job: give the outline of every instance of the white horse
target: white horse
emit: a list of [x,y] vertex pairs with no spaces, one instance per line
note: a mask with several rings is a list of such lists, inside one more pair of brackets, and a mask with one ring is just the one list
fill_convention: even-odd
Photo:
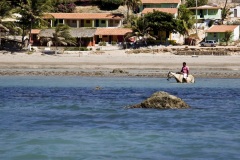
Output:
[[185,79],[183,78],[183,74],[181,73],[176,73],[169,71],[168,75],[167,76],[167,80],[168,80],[173,77],[176,79],[177,83],[194,83],[195,81],[193,76],[192,75],[188,75],[187,79]]

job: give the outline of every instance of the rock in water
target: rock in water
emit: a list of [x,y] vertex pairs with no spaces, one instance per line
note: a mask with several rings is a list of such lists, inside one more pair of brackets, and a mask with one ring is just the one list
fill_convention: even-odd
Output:
[[146,108],[163,109],[182,109],[191,108],[190,106],[181,99],[177,97],[166,92],[160,91],[158,92],[157,92],[152,95],[144,101],[142,103],[134,105],[127,107],[128,108]]

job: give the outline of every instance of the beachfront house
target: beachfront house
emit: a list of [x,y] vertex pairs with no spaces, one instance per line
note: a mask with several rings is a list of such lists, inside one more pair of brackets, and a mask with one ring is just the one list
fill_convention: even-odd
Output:
[[180,6],[181,2],[181,0],[142,0],[142,5],[140,7],[140,12],[141,12],[146,8],[156,8],[154,9],[159,8],[178,8]]
[[[86,46],[94,46],[95,44],[94,35],[96,31],[96,28],[71,28],[70,31],[71,36],[75,38],[76,38],[77,43],[79,47]],[[42,39],[42,40],[46,38],[52,38],[55,31],[55,29],[42,29],[38,35],[39,36],[41,45],[45,45],[43,46],[49,45],[49,43],[45,41],[45,42],[40,40]]]
[[[152,13],[154,11],[158,11],[167,13],[172,14],[174,18],[177,18],[178,10],[178,8],[181,4],[181,0],[142,0],[142,4],[140,8],[141,14],[143,16],[148,13]],[[169,42],[170,41],[174,43],[183,43],[183,37],[178,33],[168,33],[165,31],[158,31],[158,33],[154,33],[154,35],[158,37],[157,40],[160,40],[160,43],[165,44]]]
[[42,30],[39,34],[40,39],[51,35],[54,31],[55,30],[50,28],[55,27],[59,24],[64,24],[69,26],[71,35],[77,39],[77,42],[78,46],[95,46],[95,45],[100,43],[106,45],[109,44],[113,44],[120,43],[124,42],[124,37],[127,33],[131,32],[131,29],[123,28],[122,29],[123,19],[124,18],[123,14],[115,13],[49,13],[45,15],[44,19],[48,20],[49,24],[49,29]]
[[227,32],[232,32],[231,40],[229,41],[235,41],[239,40],[239,25],[214,25],[208,29],[205,33],[206,34],[206,38],[204,39],[209,40],[214,40],[219,43],[223,41],[225,37]]
[[157,11],[169,13],[173,15],[175,19],[177,17],[178,9],[176,8],[146,8],[140,13],[142,13],[142,17],[143,16],[148,13],[152,13],[153,11]]
[[116,14],[112,13],[49,13],[45,15],[44,18],[45,19],[49,21],[49,27],[54,27],[58,25],[59,24],[65,24],[72,28],[89,27],[121,27],[123,22],[124,16],[123,14],[117,13]]
[[211,19],[212,20],[220,20],[221,18],[222,8],[220,6],[214,5],[205,5],[201,6],[193,7],[188,8],[194,13],[194,17],[196,14],[196,9],[197,11],[197,17],[195,17],[199,20]]
[[132,29],[128,28],[97,28],[96,32],[95,33],[95,38],[94,38],[96,42],[96,43],[101,44],[102,42],[106,42],[106,43],[114,45],[120,43],[122,43],[126,41],[126,39],[125,39],[127,34],[132,32]]
[[[111,44],[115,45],[115,44],[124,42],[126,40],[124,39],[126,34],[132,32],[132,30],[127,28],[71,28],[70,31],[71,36],[77,39],[77,42],[78,46],[89,46],[87,47],[94,46],[100,43],[103,45]],[[54,29],[44,29],[40,31],[39,36],[41,38],[43,38],[52,37],[52,36],[55,31]]]

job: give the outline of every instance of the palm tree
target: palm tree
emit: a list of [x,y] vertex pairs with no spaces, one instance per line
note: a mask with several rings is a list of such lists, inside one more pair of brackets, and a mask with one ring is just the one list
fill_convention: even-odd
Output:
[[77,43],[76,44],[76,39],[72,37],[70,33],[70,29],[69,26],[62,24],[58,24],[56,28],[55,27],[55,31],[52,35],[52,36],[47,38],[47,40],[50,40],[55,46],[56,48],[56,50],[59,45],[68,45],[68,44],[72,45],[76,45]]
[[1,0],[0,3],[0,19],[2,19],[3,18],[11,15],[10,10],[11,12],[11,7],[10,2],[5,0]]
[[135,17],[135,19],[132,19],[132,28],[133,32],[139,34],[137,35],[143,36],[148,33],[149,30],[148,23],[145,19],[144,17]]
[[134,11],[135,9],[139,7],[142,3],[142,1],[140,0],[124,0],[124,2],[127,7],[127,22],[129,19],[129,14],[130,10]]
[[16,12],[20,13],[22,17],[19,20],[19,24],[20,24],[23,31],[22,38],[22,42],[24,41],[24,37],[29,31],[29,38],[31,34],[31,29],[34,27],[39,28],[43,25],[45,25],[48,23],[42,18],[44,13],[49,11],[52,9],[51,0],[24,0],[26,1],[20,0],[19,4],[18,2],[18,7],[16,10]]
[[132,27],[133,35],[138,36],[136,37],[141,37],[139,36],[143,37],[143,39],[145,42],[146,45],[146,39],[145,39],[146,37],[151,38],[155,38],[153,37],[149,34],[149,32],[151,29],[149,26],[149,22],[144,18],[146,17],[135,17],[135,19],[132,19],[132,25],[131,23]]
[[233,12],[231,12],[229,7],[227,7],[228,0],[226,0],[225,3],[224,8],[222,10],[222,16],[221,23],[223,24],[224,19],[225,19]]
[[178,10],[178,17],[177,17],[180,31],[180,34],[185,35],[189,35],[189,31],[192,27],[194,23],[194,19],[192,15],[192,13],[188,8],[187,9],[185,5],[180,5],[179,9]]
[[[0,3],[0,26],[2,26],[2,28],[8,29],[6,27],[1,24],[2,23],[2,19],[5,17],[7,17],[11,15],[10,11],[11,9],[10,2],[5,0],[2,0]],[[2,44],[1,43],[1,35],[2,35],[0,31],[0,49]]]

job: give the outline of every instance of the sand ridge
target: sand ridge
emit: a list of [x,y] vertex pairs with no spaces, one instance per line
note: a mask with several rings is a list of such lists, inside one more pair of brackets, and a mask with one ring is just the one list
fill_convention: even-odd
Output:
[[[11,54],[9,53],[0,53],[0,75],[54,75],[67,76],[71,75],[82,76],[131,76],[154,77],[166,77],[167,71],[179,71],[182,66],[182,62],[187,62],[187,65],[191,68],[191,73],[197,77],[227,78],[240,78],[240,55],[219,56],[207,55],[195,56],[175,55],[171,53],[160,53],[154,54],[150,53],[128,54],[127,55],[126,50],[113,50],[109,51],[104,51],[100,54],[95,54],[92,52],[77,52],[69,54],[61,54],[51,55],[43,54],[40,52],[35,52],[30,55],[24,52]],[[123,73],[110,73],[117,68],[127,71]]]

